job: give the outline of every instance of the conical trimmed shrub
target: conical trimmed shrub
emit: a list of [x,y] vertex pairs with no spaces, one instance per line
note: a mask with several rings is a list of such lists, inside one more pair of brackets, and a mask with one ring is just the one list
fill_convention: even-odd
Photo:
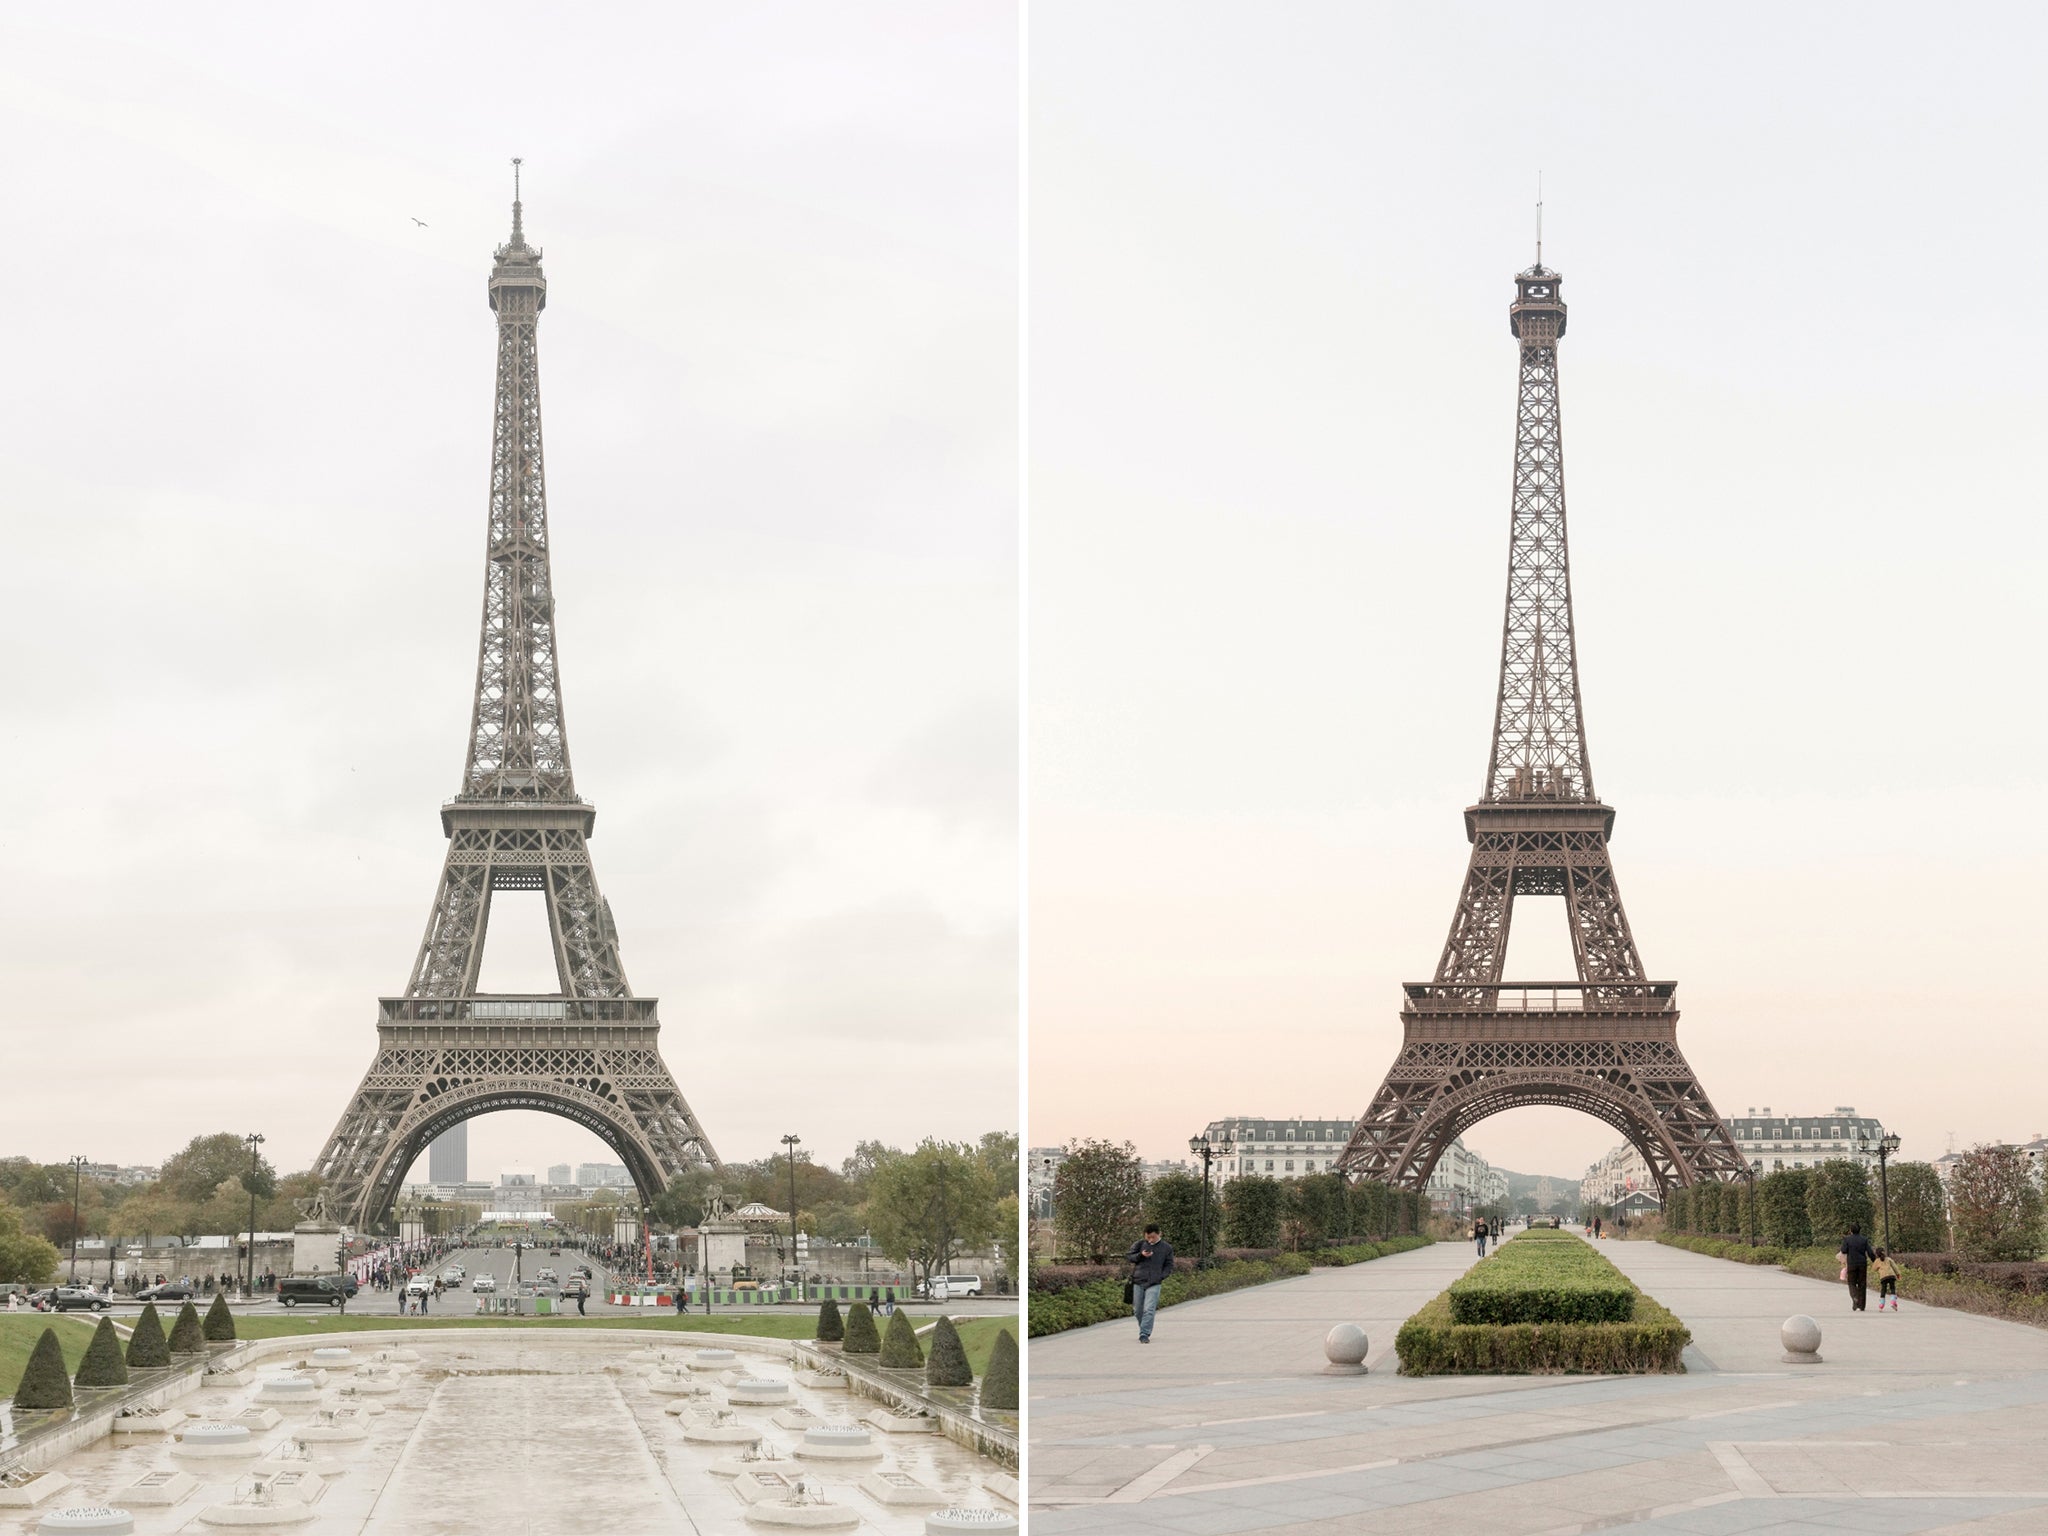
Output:
[[168,1345],[154,1303],[148,1303],[145,1307],[132,1331],[126,1355],[127,1365],[132,1368],[166,1367],[171,1363]]
[[121,1344],[110,1320],[102,1316],[76,1374],[75,1385],[82,1387],[108,1387],[126,1385],[129,1379],[128,1370],[123,1358]]
[[206,1344],[200,1317],[193,1303],[188,1300],[183,1305],[174,1323],[169,1340],[169,1350],[173,1355],[206,1353]]
[[1015,1336],[1007,1328],[999,1331],[992,1349],[989,1364],[982,1378],[979,1400],[982,1409],[1016,1412],[1018,1408],[1018,1350]]
[[941,1316],[935,1325],[925,1366],[927,1385],[933,1387],[962,1387],[972,1384],[973,1373],[957,1330],[949,1318]]
[[873,1355],[880,1352],[882,1344],[869,1307],[865,1302],[856,1302],[849,1308],[844,1327],[843,1353],[850,1355]]
[[906,1369],[921,1369],[926,1361],[907,1313],[899,1310],[892,1316],[882,1344],[879,1363],[885,1368]]
[[43,1410],[69,1408],[73,1402],[72,1387],[55,1329],[46,1327],[36,1344],[13,1395],[13,1406],[20,1410]]
[[203,1335],[208,1342],[231,1342],[237,1338],[233,1316],[223,1293],[217,1292],[203,1322]]
[[819,1313],[815,1337],[819,1342],[837,1342],[844,1339],[845,1329],[836,1300],[829,1298],[822,1302]]

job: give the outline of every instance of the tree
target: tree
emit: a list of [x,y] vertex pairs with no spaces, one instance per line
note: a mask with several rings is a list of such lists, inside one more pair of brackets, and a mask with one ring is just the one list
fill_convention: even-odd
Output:
[[845,1334],[841,1351],[848,1355],[870,1355],[879,1353],[882,1346],[869,1306],[864,1302],[856,1301],[849,1307],[845,1322]]
[[1911,1253],[1946,1252],[1949,1246],[1945,1197],[1938,1169],[1926,1162],[1893,1163],[1889,1170],[1891,1246],[1894,1251]]
[[839,1342],[845,1338],[845,1329],[836,1299],[828,1298],[821,1303],[815,1335],[818,1342]]
[[1228,1246],[1247,1248],[1273,1248],[1279,1243],[1282,1202],[1279,1183],[1269,1175],[1239,1175],[1225,1186],[1224,1238]]
[[156,1368],[171,1365],[169,1349],[155,1305],[149,1302],[144,1308],[131,1333],[126,1356],[127,1364],[134,1368]]
[[58,1250],[47,1239],[26,1231],[20,1213],[9,1204],[0,1201],[0,1281],[40,1285],[54,1277],[60,1258]]
[[957,1330],[950,1319],[941,1315],[934,1326],[929,1355],[925,1362],[927,1385],[931,1387],[963,1387],[972,1384],[973,1374]]
[[1118,1145],[1105,1140],[1083,1139],[1067,1143],[1065,1160],[1058,1166],[1053,1187],[1054,1218],[1060,1254],[1085,1257],[1095,1264],[1107,1263],[1111,1254],[1121,1255],[1137,1235],[1143,1219],[1144,1185],[1140,1163],[1133,1143]]
[[1861,1164],[1848,1159],[1828,1159],[1810,1171],[1806,1197],[1809,1222],[1815,1243],[1831,1244],[1847,1234],[1852,1227],[1868,1236],[1874,1228],[1869,1174]]
[[1344,1176],[1333,1171],[1305,1175],[1285,1186],[1285,1214],[1300,1224],[1300,1235],[1303,1242],[1313,1244],[1330,1242],[1351,1236],[1356,1230],[1353,1219],[1353,1192]]
[[852,1156],[843,1161],[840,1171],[843,1179],[863,1198],[874,1175],[889,1162],[903,1155],[900,1150],[872,1140],[858,1140]]
[[1961,1155],[1950,1174],[1948,1189],[1957,1253],[1971,1261],[2030,1261],[2038,1258],[2042,1249],[2043,1194],[2025,1155],[2013,1146],[1981,1145]]
[[[172,1354],[202,1354],[206,1352],[206,1342],[200,1317],[193,1303],[188,1300],[182,1305],[169,1336],[169,1349]],[[223,1293],[216,1292],[216,1298]]]
[[71,1407],[73,1402],[71,1382],[64,1361],[61,1347],[54,1329],[46,1327],[39,1338],[13,1395],[13,1405],[18,1410],[51,1410]]
[[242,1137],[228,1131],[195,1138],[181,1151],[164,1162],[157,1184],[175,1200],[198,1206],[211,1198],[225,1179],[246,1179],[260,1199],[266,1199],[276,1190],[276,1170],[258,1154],[252,1171],[249,1147]]
[[1758,1184],[1759,1216],[1763,1241],[1775,1247],[1800,1248],[1812,1246],[1814,1237],[1807,1208],[1808,1169],[1781,1169],[1765,1176]]
[[997,1202],[996,1239],[998,1255],[1005,1273],[1014,1276],[1021,1274],[1020,1263],[1022,1255],[1022,1232],[1020,1203],[1016,1193],[1010,1193]]
[[127,1366],[122,1357],[121,1346],[110,1319],[101,1317],[75,1376],[75,1384],[82,1387],[108,1387],[126,1385],[129,1379]]
[[704,1207],[713,1184],[718,1183],[719,1175],[711,1169],[703,1168],[689,1171],[672,1179],[664,1190],[649,1203],[654,1220],[671,1229],[695,1228],[702,1222]]
[[231,1342],[237,1337],[233,1316],[223,1293],[216,1292],[204,1320],[203,1331],[205,1339],[210,1342]]
[[868,1209],[870,1228],[877,1243],[890,1256],[908,1263],[926,1278],[947,1272],[954,1254],[964,1247],[979,1247],[995,1235],[1001,1193],[988,1169],[970,1146],[927,1139],[914,1152],[892,1159],[873,1176]]
[[979,1140],[977,1151],[1000,1190],[1014,1192],[1019,1185],[1019,1137],[1015,1132],[995,1131],[983,1134]]
[[1203,1186],[1199,1175],[1172,1171],[1157,1178],[1145,1187],[1144,1215],[1147,1220],[1159,1222],[1164,1238],[1178,1251],[1192,1255],[1200,1253],[1199,1227]]
[[907,1312],[898,1310],[891,1316],[888,1329],[882,1341],[879,1364],[886,1368],[903,1369],[921,1369],[925,1364],[925,1357]]
[[1016,1412],[1018,1405],[1018,1352],[1015,1337],[1008,1328],[998,1331],[991,1353],[989,1364],[981,1382],[979,1404],[980,1408]]

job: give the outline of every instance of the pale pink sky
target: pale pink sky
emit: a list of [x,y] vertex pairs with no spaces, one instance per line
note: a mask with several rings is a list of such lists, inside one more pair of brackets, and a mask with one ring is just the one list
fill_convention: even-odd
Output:
[[[1054,0],[1032,12],[1029,1141],[1107,1134],[1167,1156],[1216,1115],[1356,1115],[1398,1048],[1399,983],[1431,974],[1468,855],[1459,813],[1481,787],[1498,662],[1516,380],[1510,276],[1529,263],[1535,173],[1545,172],[1548,262],[1564,272],[1563,406],[1584,698],[1596,783],[1619,812],[1612,854],[1646,966],[1679,983],[1681,1043],[1723,1113],[1858,1106],[1902,1133],[1906,1158],[2043,1128],[2048,1039],[2030,969],[2043,922],[2040,780],[2048,749],[2038,698],[2044,301],[2036,267],[2048,233],[2017,154],[2043,127],[2022,38],[1835,17],[1742,6],[1707,30],[1685,13],[1570,7],[1526,28],[1490,8],[1081,6]],[[1618,1138],[1588,1117],[1530,1109],[1482,1123],[1467,1144],[1516,1170],[1574,1174]],[[1569,974],[1560,903],[1522,902],[1510,970]]]

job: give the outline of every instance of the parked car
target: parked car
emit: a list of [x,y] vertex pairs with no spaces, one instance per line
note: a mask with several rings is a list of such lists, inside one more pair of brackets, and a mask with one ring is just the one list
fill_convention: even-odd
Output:
[[47,1304],[50,1310],[61,1311],[84,1309],[99,1311],[107,1310],[111,1304],[110,1298],[88,1287],[58,1286],[54,1290]]
[[136,1300],[144,1302],[186,1301],[194,1297],[194,1288],[189,1281],[179,1280],[146,1287],[137,1293]]
[[939,1301],[967,1297],[977,1297],[982,1294],[983,1286],[982,1278],[977,1275],[940,1275],[929,1278],[920,1289],[925,1299]]
[[336,1274],[280,1277],[277,1287],[277,1300],[288,1309],[302,1303],[338,1307],[356,1295],[359,1286],[353,1277]]
[[489,1273],[478,1273],[471,1282],[471,1288],[473,1292],[495,1292],[497,1287],[494,1277]]
[[414,1295],[433,1295],[435,1285],[432,1278],[424,1275],[416,1275],[408,1281],[405,1289],[407,1294]]
[[458,1283],[467,1277],[467,1273],[463,1266],[456,1264],[445,1267],[441,1277],[444,1283]]

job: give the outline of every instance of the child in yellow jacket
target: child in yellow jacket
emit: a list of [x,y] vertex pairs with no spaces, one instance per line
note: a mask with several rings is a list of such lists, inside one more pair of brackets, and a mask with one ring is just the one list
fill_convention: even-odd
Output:
[[1890,1299],[1891,1310],[1898,1311],[1897,1292],[1898,1266],[1889,1257],[1886,1249],[1878,1248],[1870,1271],[1870,1278],[1876,1281],[1879,1287],[1879,1297],[1878,1310],[1884,1310],[1886,1299]]

